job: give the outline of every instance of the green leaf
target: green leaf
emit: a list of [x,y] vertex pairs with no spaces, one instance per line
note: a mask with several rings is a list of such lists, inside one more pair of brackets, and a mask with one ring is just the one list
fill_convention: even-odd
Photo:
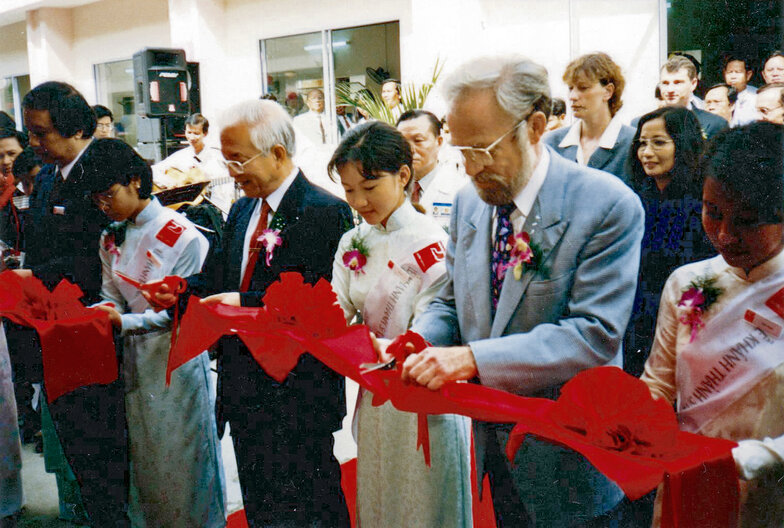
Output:
[[[394,125],[397,119],[384,102],[377,87],[355,82],[342,82],[335,86],[337,104],[346,104],[367,111],[371,118]],[[443,70],[444,63],[438,57],[436,61],[430,81],[419,86],[412,83],[405,83],[401,88],[401,105],[405,111],[423,108],[431,91],[434,87]]]

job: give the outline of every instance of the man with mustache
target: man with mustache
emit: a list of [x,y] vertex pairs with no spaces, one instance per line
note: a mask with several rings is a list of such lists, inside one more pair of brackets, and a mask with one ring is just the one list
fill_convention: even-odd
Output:
[[[563,159],[541,143],[551,106],[547,73],[543,67],[519,56],[479,58],[462,65],[446,82],[445,93],[449,106],[447,118],[453,144],[464,154],[466,171],[473,183],[458,192],[453,206],[446,260],[449,281],[424,313],[416,319],[412,328],[433,345],[406,358],[402,379],[436,390],[449,381],[473,380],[487,386],[526,396],[557,398],[561,386],[580,371],[600,365],[621,365],[621,343],[635,294],[644,213],[637,196],[616,177]],[[512,424],[474,423],[478,480],[489,472],[495,509],[500,526],[599,526],[624,516],[628,506],[620,489],[595,470],[580,454],[528,436],[512,465],[503,453]],[[525,263],[525,237],[542,257]]]

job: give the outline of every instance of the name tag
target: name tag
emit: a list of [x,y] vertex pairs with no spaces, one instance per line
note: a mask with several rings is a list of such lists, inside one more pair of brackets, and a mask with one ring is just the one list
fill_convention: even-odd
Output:
[[744,315],[744,320],[753,326],[771,337],[778,338],[782,332],[782,327],[757,313],[752,310],[747,309]]
[[449,218],[451,214],[452,203],[434,202],[432,206],[432,216],[435,218]]
[[65,207],[63,206],[53,206],[52,213],[56,215],[65,215]]

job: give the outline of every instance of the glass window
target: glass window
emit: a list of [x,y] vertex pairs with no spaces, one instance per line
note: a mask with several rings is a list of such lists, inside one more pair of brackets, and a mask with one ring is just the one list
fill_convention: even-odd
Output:
[[266,93],[275,96],[278,102],[285,106],[292,117],[308,111],[305,101],[308,91],[315,89],[323,89],[324,83],[322,34],[318,32],[271,39],[267,39],[263,44],[267,78]]
[[371,86],[380,92],[379,80],[388,77],[400,79],[399,27],[398,21],[378,24],[339,29],[268,39],[261,42],[263,85],[266,94],[274,96],[278,102],[285,106],[293,117],[309,112],[307,94],[315,89],[321,89],[325,101],[323,122],[327,127],[324,134],[313,124],[312,142],[335,144],[345,130],[347,121],[341,116],[346,115],[351,125],[357,119],[352,108],[336,109],[334,89],[336,83],[350,82],[359,89],[363,86]]
[[132,59],[104,63],[95,65],[94,70],[96,85],[97,99],[99,103],[109,108],[114,115],[115,131],[116,136],[124,141],[129,145],[135,147],[137,142],[137,127],[135,103],[133,88],[133,66]]
[[0,79],[0,110],[6,113],[16,121],[18,128],[21,128],[22,119],[21,108],[21,102],[23,98],[30,90],[30,80],[29,75],[21,75],[19,76],[9,77]]

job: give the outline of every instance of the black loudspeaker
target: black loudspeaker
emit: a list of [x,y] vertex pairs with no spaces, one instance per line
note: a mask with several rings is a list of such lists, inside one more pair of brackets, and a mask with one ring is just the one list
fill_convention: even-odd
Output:
[[188,72],[184,49],[176,49],[145,48],[133,55],[133,63],[136,106],[137,115],[149,117],[165,117],[174,116],[187,117],[190,113],[188,78]]

